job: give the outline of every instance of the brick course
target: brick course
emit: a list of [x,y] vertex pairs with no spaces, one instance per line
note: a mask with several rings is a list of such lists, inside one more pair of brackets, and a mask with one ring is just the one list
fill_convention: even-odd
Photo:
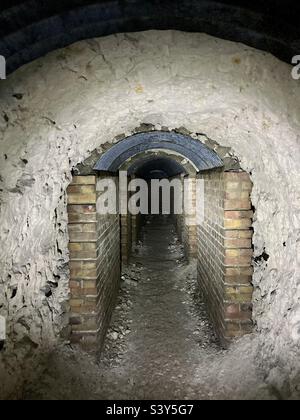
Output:
[[[196,226],[196,215],[176,215],[177,229],[184,244],[188,258],[198,255],[198,274],[200,287],[207,302],[210,315],[221,341],[225,344],[231,339],[250,332],[252,325],[252,297],[253,289],[251,283],[253,271],[252,264],[252,232],[251,228],[253,215],[250,197],[252,185],[248,175],[242,172],[231,172],[214,171],[201,174],[205,184],[205,218],[202,224]],[[120,282],[120,248],[122,252],[122,262],[127,264],[132,245],[136,240],[139,224],[139,218],[134,216],[122,216],[120,221],[119,215],[97,215],[96,208],[97,193],[96,188],[97,177],[93,176],[75,177],[68,189],[68,197],[70,269],[71,312],[70,321],[72,328],[72,340],[90,348],[96,344],[101,348],[110,319]],[[194,188],[193,201],[196,206],[196,192]],[[120,224],[121,226],[121,247],[120,244]]]
[[[183,211],[183,214],[175,215],[175,223],[177,232],[179,239],[184,245],[185,255],[187,260],[197,257],[197,231],[196,208],[196,177],[190,175],[189,179],[191,180],[192,190],[191,195],[192,203],[196,213],[188,215]],[[183,186],[184,180],[183,176],[179,178]],[[183,204],[185,198],[183,194]],[[183,208],[184,210],[184,203]]]
[[205,220],[198,228],[198,275],[200,287],[207,303],[210,315],[222,343],[227,344],[230,339],[240,336],[251,331],[252,323],[252,297],[253,289],[251,283],[253,271],[252,266],[252,229],[251,231],[253,213],[251,209],[251,201],[250,197],[252,186],[249,176],[243,172],[234,172],[212,171],[201,174],[205,184]]
[[84,348],[101,349],[119,288],[120,278],[120,240],[119,215],[97,215],[96,208],[96,201],[99,194],[96,190],[97,176],[80,176],[73,178],[72,182],[68,189],[69,242],[70,264],[70,305],[71,309],[70,322],[72,330],[71,338],[73,342],[79,342]]

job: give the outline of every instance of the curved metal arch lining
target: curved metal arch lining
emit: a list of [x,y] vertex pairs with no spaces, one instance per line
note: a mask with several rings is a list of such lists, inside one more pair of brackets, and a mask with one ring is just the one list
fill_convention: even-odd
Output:
[[216,168],[223,167],[223,162],[215,152],[209,149],[199,141],[185,135],[178,133],[153,131],[155,132],[141,133],[128,137],[111,147],[108,151],[104,153],[95,165],[94,170],[112,172],[117,172],[127,160],[137,155],[150,150],[167,150],[178,154],[188,159],[195,167],[198,172]]

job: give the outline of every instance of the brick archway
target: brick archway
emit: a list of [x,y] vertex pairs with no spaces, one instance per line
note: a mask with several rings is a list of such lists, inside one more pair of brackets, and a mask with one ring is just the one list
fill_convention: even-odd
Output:
[[[225,345],[233,338],[241,336],[252,331],[252,215],[251,195],[252,185],[248,174],[240,169],[224,168],[220,167],[195,171],[189,175],[195,180],[203,180],[205,196],[205,210],[204,219],[201,224],[187,222],[187,215],[177,216],[177,226],[179,234],[185,246],[187,257],[198,259],[198,272],[199,286],[207,304],[207,309],[221,342]],[[99,178],[108,176],[117,180],[117,173],[93,172],[91,167],[91,175],[76,175],[68,189],[68,199],[70,264],[71,314],[72,339],[86,347],[102,346],[120,284],[120,271],[121,261],[126,264],[130,254],[132,239],[137,236],[138,224],[135,216],[121,216],[121,225],[119,215],[97,216],[96,207],[98,194],[96,185]],[[112,161],[119,161],[118,166],[113,170],[127,169],[137,164],[138,156],[142,159],[146,157],[149,163],[149,152],[145,149],[144,154],[136,155],[134,162],[126,155],[126,164],[111,151],[107,152]],[[99,159],[106,164],[111,160],[104,155]],[[199,151],[203,150],[203,146],[199,141]]]

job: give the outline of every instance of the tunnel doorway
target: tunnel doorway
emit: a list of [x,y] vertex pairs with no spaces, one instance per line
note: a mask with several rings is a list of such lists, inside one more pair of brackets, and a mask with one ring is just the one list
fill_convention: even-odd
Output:
[[[217,153],[199,141],[176,132],[139,133],[118,142],[94,160],[89,173],[76,173],[68,190],[68,198],[70,265],[71,312],[70,319],[72,341],[79,343],[85,348],[102,349],[120,286],[121,272],[129,263],[142,232],[151,232],[155,236],[159,228],[165,233],[173,227],[178,239],[182,244],[186,261],[197,261],[198,287],[205,301],[208,314],[221,343],[226,346],[233,339],[252,331],[252,216],[251,195],[252,185],[248,174],[241,169],[224,163]],[[169,215],[162,215],[162,201],[160,200],[158,214],[121,214],[121,201],[128,203],[133,192],[126,189],[122,197],[120,181],[120,172],[127,174],[126,187],[136,178],[148,184],[154,180],[176,180],[180,183],[189,178],[194,213],[175,214],[172,207]],[[97,201],[103,192],[97,188],[98,182],[103,179],[112,181],[118,192],[118,211],[114,214],[98,214]],[[203,220],[197,220],[197,188],[198,182],[202,184],[205,201]],[[147,208],[151,207],[150,195]],[[171,203],[176,198],[171,194]]]

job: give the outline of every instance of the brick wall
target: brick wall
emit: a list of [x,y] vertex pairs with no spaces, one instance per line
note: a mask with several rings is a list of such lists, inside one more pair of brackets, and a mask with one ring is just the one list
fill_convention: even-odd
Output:
[[[185,255],[187,260],[197,257],[197,229],[196,204],[196,177],[192,176],[188,178],[191,182],[191,195],[192,205],[194,208],[194,212],[190,214],[182,213],[184,214],[175,215],[175,224],[177,232],[179,239],[184,245]],[[181,179],[183,189],[184,179],[188,179],[181,176],[176,179]],[[185,198],[183,193],[182,197],[183,201],[183,211],[184,209],[184,202]]]
[[[252,185],[248,175],[242,172],[232,172],[213,171],[201,174],[205,185],[205,218],[203,223],[196,227],[196,215],[175,217],[189,258],[198,252],[198,271],[200,287],[207,302],[210,315],[221,340],[225,343],[230,339],[251,331],[252,271],[252,232],[251,228],[252,216],[250,196]],[[101,348],[110,319],[119,287],[120,277],[120,215],[97,215],[96,204],[98,193],[96,189],[97,178],[93,176],[79,176],[74,178],[68,189],[68,203],[70,248],[70,286],[71,294],[70,301],[71,311],[70,322],[72,330],[72,341],[79,342],[86,347],[97,346]],[[122,221],[122,249],[128,257],[133,232],[137,232],[138,220],[126,215]],[[193,193],[193,202],[197,196]]]
[[251,314],[252,288],[251,282],[252,276],[252,214],[250,197],[252,186],[249,176],[243,172],[233,172],[211,171],[200,175],[205,181],[205,221],[198,226],[198,275],[200,287],[207,303],[208,309],[216,330],[222,342],[226,344],[231,338],[238,337],[252,330]]
[[96,184],[97,180],[95,176],[80,176],[74,178],[68,189],[69,242],[70,258],[70,290],[71,294],[70,301],[71,311],[70,322],[72,330],[71,338],[73,342],[79,342],[83,347],[88,348],[94,347],[101,348],[110,319],[118,291],[120,279],[120,242],[119,215],[97,215],[96,208],[96,201],[99,194],[96,190]]
[[197,256],[197,229],[196,206],[196,177],[189,176],[188,180],[190,183],[190,190],[191,188],[190,195],[191,203],[193,210],[190,214],[184,214],[183,221],[183,232],[182,239],[184,246],[187,259],[196,258]]

